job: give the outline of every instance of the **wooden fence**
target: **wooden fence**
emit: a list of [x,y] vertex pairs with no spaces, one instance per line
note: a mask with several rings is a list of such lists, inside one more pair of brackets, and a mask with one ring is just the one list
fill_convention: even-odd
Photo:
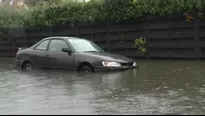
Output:
[[[124,55],[129,57],[138,58],[140,57],[145,58],[205,58],[205,19],[195,18],[189,22],[186,22],[186,18],[181,15],[168,16],[166,17],[149,17],[118,23],[108,23],[86,24],[82,24],[74,27],[66,25],[57,27],[35,27],[13,28],[4,28],[0,29],[0,56],[5,57],[14,57],[18,47],[28,47],[39,41],[45,37],[52,36],[75,36],[85,38],[93,41],[107,51],[115,53]],[[139,51],[134,45],[134,40],[141,37],[145,38],[146,42],[147,52],[145,53]]]

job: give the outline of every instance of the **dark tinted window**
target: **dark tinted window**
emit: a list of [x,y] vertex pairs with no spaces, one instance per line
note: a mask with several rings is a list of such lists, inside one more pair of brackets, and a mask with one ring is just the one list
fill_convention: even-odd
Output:
[[49,46],[49,51],[58,52],[62,52],[62,48],[68,48],[68,46],[66,42],[62,40],[52,40]]
[[47,47],[49,40],[45,40],[47,41],[44,41],[38,45],[35,49],[40,50],[46,50],[47,48]]

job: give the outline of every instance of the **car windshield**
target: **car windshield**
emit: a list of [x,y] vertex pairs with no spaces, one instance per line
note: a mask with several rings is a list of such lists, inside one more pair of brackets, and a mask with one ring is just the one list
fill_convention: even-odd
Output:
[[71,45],[74,49],[76,52],[104,52],[104,50],[94,43],[88,40],[82,39],[68,39],[68,41],[69,41]]

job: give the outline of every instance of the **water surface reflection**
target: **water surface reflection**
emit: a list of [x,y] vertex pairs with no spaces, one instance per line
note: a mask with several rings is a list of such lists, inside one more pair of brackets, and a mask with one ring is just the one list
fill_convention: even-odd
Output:
[[30,73],[23,73],[13,69],[11,63],[6,60],[0,64],[0,114],[205,114],[205,69],[204,71],[205,63],[202,61],[164,61],[160,60],[148,61],[139,61],[140,68],[121,72],[102,72],[91,74],[79,74],[75,72],[48,70],[37,71]]

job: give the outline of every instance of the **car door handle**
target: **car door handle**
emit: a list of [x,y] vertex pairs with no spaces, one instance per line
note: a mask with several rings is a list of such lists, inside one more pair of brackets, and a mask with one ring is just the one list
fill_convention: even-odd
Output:
[[47,55],[44,57],[48,58],[51,56]]
[[49,56],[51,55],[46,55],[46,58],[50,59],[48,60],[55,59],[57,58],[53,58]]
[[50,60],[53,59],[49,56],[51,55],[47,55],[44,57]]

